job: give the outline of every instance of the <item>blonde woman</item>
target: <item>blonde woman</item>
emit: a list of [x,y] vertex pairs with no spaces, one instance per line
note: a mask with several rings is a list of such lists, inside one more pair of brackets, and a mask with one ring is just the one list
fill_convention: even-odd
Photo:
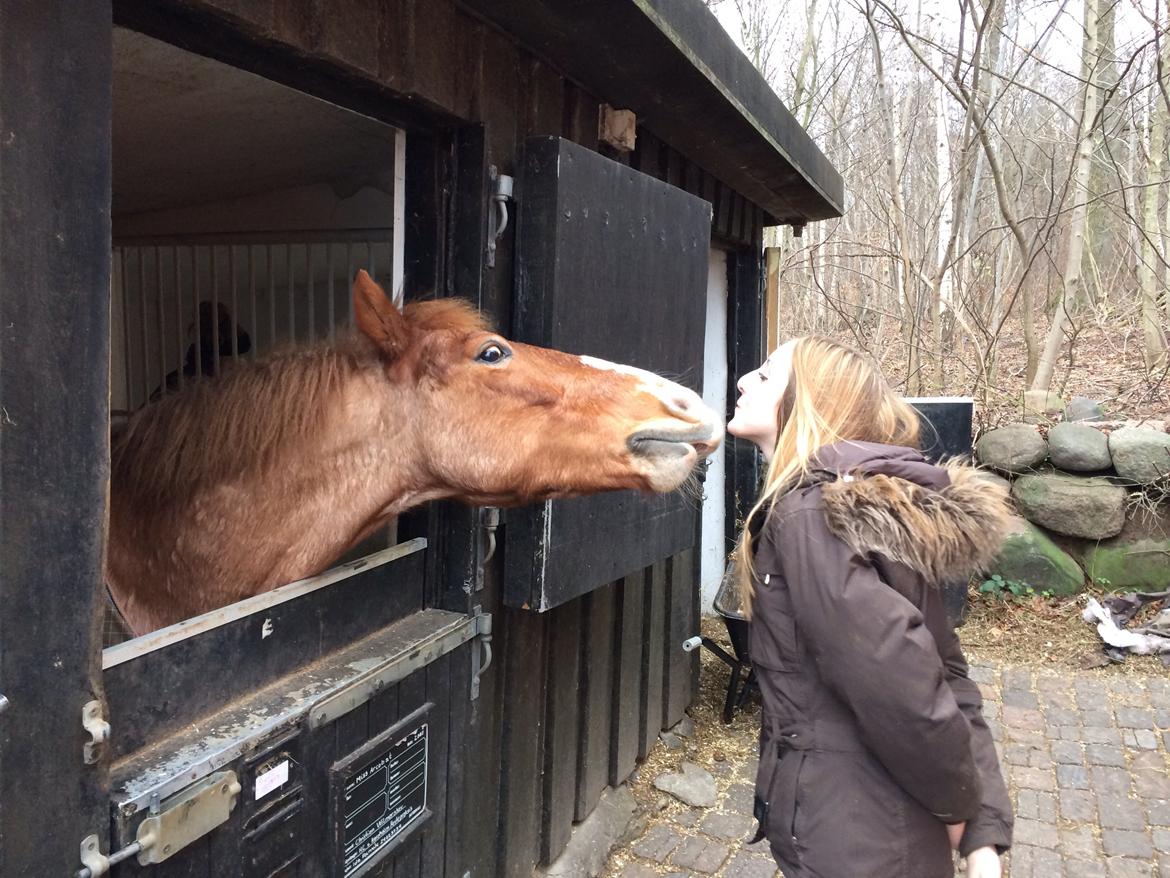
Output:
[[953,848],[966,858],[966,878],[999,878],[999,856],[1010,846],[1013,819],[998,760],[960,645],[946,618],[938,587],[942,581],[963,579],[993,558],[1008,522],[1004,491],[964,467],[933,467],[917,452],[919,424],[915,411],[894,394],[874,366],[858,353],[825,338],[809,337],[787,342],[737,384],[741,395],[727,432],[758,445],[769,463],[766,486],[748,521],[739,551],[744,605],[751,613],[750,655],[763,693],[764,707],[755,813],[785,878],[937,878],[954,875]]

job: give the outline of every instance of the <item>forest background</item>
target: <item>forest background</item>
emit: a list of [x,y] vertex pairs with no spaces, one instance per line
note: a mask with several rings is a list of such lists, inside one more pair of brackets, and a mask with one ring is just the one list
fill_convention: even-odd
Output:
[[1166,0],[704,0],[846,179],[847,199],[842,219],[808,225],[798,238],[789,226],[768,230],[777,284],[780,339],[815,331],[848,342],[872,354],[906,395],[973,395],[981,429],[1018,419],[1026,399],[1031,410],[1056,412],[1069,396],[1088,396],[1101,404],[1111,418],[1165,422],[1170,410],[1170,15]]

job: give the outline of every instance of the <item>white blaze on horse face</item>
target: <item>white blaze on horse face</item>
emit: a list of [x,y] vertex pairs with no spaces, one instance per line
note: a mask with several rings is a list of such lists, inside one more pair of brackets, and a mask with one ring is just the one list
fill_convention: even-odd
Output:
[[714,420],[714,413],[706,407],[699,395],[692,390],[646,370],[589,356],[581,356],[580,361],[585,365],[599,370],[614,372],[631,376],[639,380],[637,390],[648,394],[658,399],[672,414],[685,420],[701,423],[705,421]]
[[654,418],[631,425],[634,431],[626,438],[634,467],[642,473],[653,491],[670,491],[682,484],[698,461],[713,452],[721,442],[724,432],[723,420],[694,391],[647,371],[583,355],[580,360],[584,365],[601,370],[629,376],[637,379],[636,392],[647,394],[662,403],[668,416]]

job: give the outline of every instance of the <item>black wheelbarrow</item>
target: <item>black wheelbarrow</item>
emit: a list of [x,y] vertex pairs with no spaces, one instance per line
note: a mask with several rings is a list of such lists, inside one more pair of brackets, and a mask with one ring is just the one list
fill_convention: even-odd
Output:
[[723,621],[726,627],[734,655],[730,654],[711,638],[705,636],[701,637],[701,644],[730,667],[730,677],[726,693],[722,719],[725,724],[731,724],[735,710],[741,708],[758,688],[754,670],[751,668],[749,646],[749,623],[741,609],[738,586],[733,563],[729,564],[713,601],[713,608]]

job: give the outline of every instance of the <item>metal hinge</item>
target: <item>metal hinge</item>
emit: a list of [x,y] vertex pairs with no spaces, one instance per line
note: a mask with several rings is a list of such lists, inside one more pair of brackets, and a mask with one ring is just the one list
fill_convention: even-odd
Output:
[[497,244],[509,224],[507,201],[513,198],[513,177],[499,173],[493,164],[488,171],[491,184],[491,191],[488,221],[487,268],[495,268]]
[[491,664],[493,656],[491,647],[492,633],[492,614],[483,612],[479,605],[474,608],[475,635],[483,650],[473,650],[472,661],[472,675],[470,693],[470,700],[478,699],[480,691],[480,677]]
[[485,531],[486,545],[482,559],[480,563],[485,566],[494,556],[497,546],[497,532],[502,522],[502,516],[501,509],[494,507],[481,507],[479,511],[479,525]]
[[487,564],[494,556],[498,547],[498,530],[504,522],[503,511],[496,507],[479,507],[476,513],[477,525],[474,565],[469,580],[464,584],[465,591],[469,596],[484,589],[484,572]]
[[111,867],[137,854],[139,865],[159,864],[227,821],[235,806],[242,787],[234,770],[225,770],[211,775],[174,796],[160,807],[152,804],[151,813],[137,828],[136,841],[107,856],[101,852],[97,834],[88,836],[81,842],[80,857],[84,867],[76,873],[76,878],[97,878],[108,873]]
[[82,724],[84,729],[90,736],[90,740],[83,745],[83,760],[85,764],[90,765],[95,764],[100,760],[104,746],[109,741],[111,730],[110,725],[104,718],[101,701],[92,699],[83,706]]

